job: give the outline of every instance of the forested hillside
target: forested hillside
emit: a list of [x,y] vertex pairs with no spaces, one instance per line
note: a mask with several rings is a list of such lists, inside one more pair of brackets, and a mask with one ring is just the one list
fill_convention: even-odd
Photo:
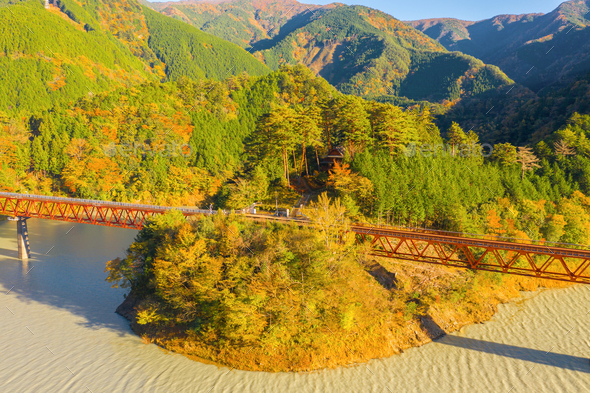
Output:
[[590,74],[578,78],[562,89],[548,90],[542,95],[537,95],[530,90],[521,86],[507,86],[495,91],[490,91],[481,95],[464,99],[447,108],[444,114],[437,116],[437,124],[443,129],[448,128],[453,121],[460,123],[464,128],[474,130],[484,140],[491,143],[509,142],[517,144],[535,143],[549,136],[557,129],[565,125],[570,117],[576,112],[590,114]]
[[[344,93],[368,97],[393,96],[385,100],[396,102],[426,101],[434,102],[451,101],[512,83],[497,67],[489,66],[474,58],[457,53],[449,53],[440,44],[387,14],[367,7],[336,4],[320,8],[289,1],[229,2],[216,3],[200,2],[149,4],[164,14],[170,15],[199,27],[203,30],[246,46],[251,46],[252,51],[273,70],[284,64],[304,64]],[[260,34],[266,27],[268,32]],[[394,97],[404,97],[400,101]]]
[[185,78],[166,83],[152,82],[80,99],[68,107],[58,106],[23,119],[2,115],[2,139],[7,149],[2,156],[2,188],[44,193],[62,193],[76,196],[125,201],[139,201],[176,204],[197,204],[216,193],[221,183],[243,168],[245,139],[251,136],[259,117],[270,110],[270,104],[285,102],[314,102],[337,92],[322,79],[313,78],[304,68],[292,71],[278,72],[262,78],[240,75],[221,82],[210,80],[195,81]]
[[[523,200],[546,201],[546,215],[557,214],[561,198],[571,196],[576,190],[590,195],[590,162],[586,157],[587,116],[574,116],[569,119],[574,134],[563,137],[550,136],[534,153],[543,161],[539,168],[519,166],[519,152],[508,144],[496,144],[493,156],[483,157],[492,148],[483,146],[474,131],[464,132],[456,122],[440,132],[428,107],[408,110],[339,93],[324,80],[316,77],[306,68],[300,66],[281,70],[262,77],[237,76],[220,82],[184,78],[168,83],[149,83],[81,99],[67,108],[57,107],[23,119],[3,117],[2,144],[6,149],[2,156],[1,185],[7,190],[123,201],[200,206],[211,203],[223,208],[243,208],[257,202],[273,207],[278,194],[289,204],[297,200],[290,187],[303,175],[319,187],[327,187],[340,196],[352,216],[360,220],[382,217],[402,223],[423,222],[432,227],[485,232],[487,226],[474,218],[484,216],[489,209],[503,210],[501,198],[507,198],[518,212]],[[332,169],[331,174],[320,171],[320,158],[334,145],[346,148],[346,163]],[[580,154],[560,154],[553,145],[562,139]],[[410,146],[440,146],[433,154],[418,154]],[[545,238],[543,222],[534,227]],[[512,231],[522,231],[521,223],[515,222]]]
[[203,78],[221,80],[230,75],[236,75],[246,71],[252,75],[260,75],[270,72],[268,68],[243,49],[214,36],[204,33],[197,29],[186,24],[161,15],[149,9],[143,8],[149,35],[148,46],[155,53],[159,60],[166,64],[165,69],[167,79],[174,80],[182,76],[190,77],[195,80]]
[[11,6],[0,8],[0,18],[5,22],[0,27],[1,54],[0,59],[0,110],[15,113],[22,110],[31,110],[66,104],[73,99],[96,92],[109,90],[115,87],[129,86],[154,77],[149,68],[130,52],[123,43],[101,29],[70,17],[57,8],[45,10],[41,2],[33,0],[20,2]]
[[[280,64],[304,64],[343,92],[406,107],[430,105],[437,116],[437,123],[444,131],[454,121],[478,133],[482,141],[522,143],[539,140],[561,127],[574,112],[586,112],[585,73],[589,70],[587,28],[590,9],[586,0],[566,1],[550,14],[504,15],[480,22],[469,22],[452,19],[419,20],[410,24],[445,46],[448,50],[466,53],[448,52],[389,15],[364,7],[342,6],[303,9],[296,1],[222,2],[213,4],[208,2],[167,3],[153,6],[205,30],[211,28],[215,35],[228,30],[245,46],[250,45],[259,57],[275,70]],[[255,20],[262,26],[272,29],[266,38],[252,32],[258,31],[248,26],[246,21]],[[528,87],[513,85],[503,71],[507,71],[517,82]],[[270,18],[270,9],[276,13],[277,19]],[[216,32],[213,26],[223,26]]]
[[476,77],[485,80],[479,90],[494,88],[511,82],[499,69],[485,66],[482,62],[458,53],[449,53],[431,40],[386,14],[364,7],[338,7],[325,13],[305,26],[291,33],[272,48],[260,52],[271,69],[286,63],[301,63],[308,66],[343,92],[362,96],[391,95],[435,102],[457,99],[463,95],[476,93],[467,82]]
[[565,85],[580,76],[590,71],[590,0],[572,0],[563,3],[551,13],[543,14],[502,15],[482,21],[472,22],[450,19],[431,19],[407,22],[412,26],[437,40],[449,50],[456,50],[476,57],[487,63],[498,66],[517,82],[537,91],[541,90],[551,84]]
[[[246,48],[252,46],[268,45],[269,42],[285,36],[291,31],[307,23],[314,13],[319,10],[320,6],[300,3],[294,0],[257,0],[253,1],[237,0],[238,1],[216,2],[188,1],[178,2],[158,2],[148,3],[150,7],[164,14],[192,25],[204,31]],[[330,9],[338,5],[331,4],[320,8]]]
[[[0,9],[0,17],[9,22],[0,26],[0,38],[3,50],[0,60],[2,81],[0,88],[0,110],[12,113],[48,108],[54,105],[64,105],[82,96],[134,85],[149,80],[175,79],[182,75],[198,78],[211,78],[220,80],[230,75],[236,75],[245,71],[253,75],[260,75],[268,72],[267,68],[244,50],[234,45],[140,6],[135,0],[122,0],[112,1],[90,0],[81,5],[72,0],[61,0],[58,7],[44,8],[43,2],[31,0],[16,2]],[[175,36],[175,40],[170,39],[171,34]]]

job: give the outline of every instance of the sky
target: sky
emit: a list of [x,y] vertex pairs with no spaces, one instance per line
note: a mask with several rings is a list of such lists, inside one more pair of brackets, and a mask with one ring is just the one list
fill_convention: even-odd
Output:
[[[501,14],[548,13],[561,4],[563,0],[358,0],[354,1],[344,0],[338,0],[337,2],[353,5],[363,5],[381,10],[401,20],[412,20],[432,18],[452,17],[459,19],[475,21],[489,18]],[[303,3],[324,5],[335,1],[311,0],[297,0]]]
[[[547,13],[555,9],[564,0],[446,0],[358,0],[354,1],[341,0],[337,2],[353,5],[363,5],[381,10],[401,20],[411,20],[450,17],[459,19],[475,21],[490,18],[497,15],[504,14]],[[303,3],[312,4],[328,4],[334,1],[310,0],[297,0]]]

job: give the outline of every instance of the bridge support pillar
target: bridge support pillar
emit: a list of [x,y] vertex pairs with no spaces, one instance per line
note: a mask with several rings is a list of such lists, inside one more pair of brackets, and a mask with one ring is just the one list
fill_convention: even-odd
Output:
[[19,259],[24,260],[29,259],[31,251],[30,250],[29,238],[28,234],[28,230],[26,220],[29,218],[23,217],[17,217],[17,235],[18,251],[18,255]]

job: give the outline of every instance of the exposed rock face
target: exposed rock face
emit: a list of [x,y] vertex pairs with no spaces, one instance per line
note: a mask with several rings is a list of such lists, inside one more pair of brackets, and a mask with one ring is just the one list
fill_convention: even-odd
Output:
[[133,292],[130,292],[126,297],[123,303],[118,306],[115,312],[120,315],[124,317],[130,321],[134,321],[136,312],[135,307],[138,301]]

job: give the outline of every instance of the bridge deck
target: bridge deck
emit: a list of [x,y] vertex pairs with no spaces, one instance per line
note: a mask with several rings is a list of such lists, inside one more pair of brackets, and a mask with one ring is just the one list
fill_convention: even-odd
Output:
[[[357,242],[370,245],[372,254],[377,256],[452,266],[456,267],[514,274],[559,280],[590,283],[590,251],[586,246],[551,242],[429,230],[406,228],[375,226],[357,223],[351,225],[350,230],[356,234]],[[0,192],[0,214],[15,217],[29,217],[125,228],[141,229],[149,217],[162,214],[171,210],[179,210],[186,216],[218,214],[216,210],[211,210],[125,203]],[[246,218],[258,221],[294,222],[300,225],[313,225],[307,220],[248,214],[243,214]]]
[[474,247],[490,247],[501,250],[510,250],[527,252],[548,253],[555,255],[586,258],[590,258],[590,251],[586,246],[575,244],[543,241],[495,236],[491,235],[463,234],[458,234],[451,232],[440,231],[415,228],[405,228],[372,226],[364,224],[353,224],[351,228],[354,232],[360,234],[384,236],[403,237],[410,239],[426,241],[443,241],[449,244],[464,245]]
[[116,202],[84,199],[61,197],[46,196],[40,195],[0,192],[0,200],[13,198],[25,201],[62,203],[75,205],[86,206],[121,208],[148,211],[156,211],[165,212],[171,210],[179,210],[184,213],[193,214],[216,214],[216,210],[199,209],[176,207],[172,207],[157,205],[136,204]]

